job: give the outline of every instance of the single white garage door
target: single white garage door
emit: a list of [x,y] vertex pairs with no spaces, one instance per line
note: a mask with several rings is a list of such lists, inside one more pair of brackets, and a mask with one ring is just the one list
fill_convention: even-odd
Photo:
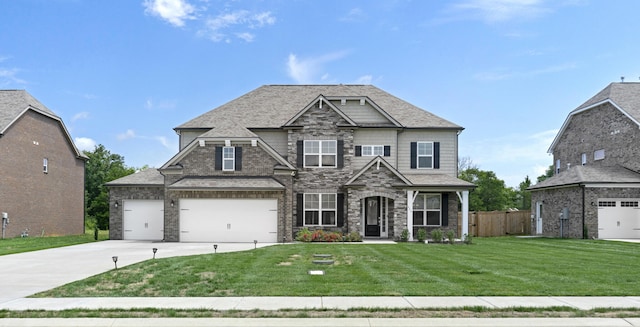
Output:
[[252,242],[256,240],[262,243],[270,243],[277,242],[277,199],[180,199],[180,241],[185,242]]
[[598,238],[603,239],[640,238],[640,199],[598,199]]
[[124,200],[123,207],[124,211],[123,220],[123,239],[128,240],[162,240],[164,237],[164,200]]

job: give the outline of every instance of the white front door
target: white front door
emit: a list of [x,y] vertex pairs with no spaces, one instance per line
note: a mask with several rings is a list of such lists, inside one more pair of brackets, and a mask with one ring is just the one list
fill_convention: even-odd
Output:
[[542,202],[536,202],[535,210],[536,228],[536,234],[543,234],[542,214]]

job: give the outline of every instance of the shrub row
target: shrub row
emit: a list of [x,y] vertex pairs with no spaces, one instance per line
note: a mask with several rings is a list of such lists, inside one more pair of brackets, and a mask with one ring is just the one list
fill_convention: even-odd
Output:
[[339,232],[333,232],[321,230],[317,230],[311,231],[307,228],[304,228],[296,234],[296,241],[305,242],[361,242],[362,238],[360,234],[356,232],[352,232],[348,234],[344,234]]

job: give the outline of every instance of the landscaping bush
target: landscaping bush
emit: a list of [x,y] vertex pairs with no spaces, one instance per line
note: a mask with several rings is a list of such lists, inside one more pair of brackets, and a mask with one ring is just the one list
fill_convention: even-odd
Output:
[[463,238],[463,242],[466,244],[472,244],[472,237],[473,239],[472,235],[469,234],[465,234]]
[[450,244],[454,244],[455,240],[455,232],[453,230],[449,230],[446,232],[446,236],[448,240],[448,241]]
[[443,234],[442,230],[438,229],[434,229],[431,233],[431,237],[435,243],[442,243],[443,238]]
[[403,229],[400,236],[400,241],[405,242],[407,242],[409,239],[409,231],[407,229]]
[[427,233],[425,229],[418,229],[417,234],[417,238],[420,243],[424,243],[427,237]]
[[334,232],[321,230],[317,230],[311,231],[307,228],[303,228],[302,230],[298,231],[296,235],[295,240],[301,242],[361,242],[362,238],[359,233],[355,232],[345,235],[339,232]]

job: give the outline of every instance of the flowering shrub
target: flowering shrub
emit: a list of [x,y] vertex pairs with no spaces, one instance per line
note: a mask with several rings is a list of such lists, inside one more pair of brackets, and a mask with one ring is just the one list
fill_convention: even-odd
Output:
[[298,232],[295,237],[296,241],[305,242],[340,242],[344,241],[347,242],[361,242],[362,240],[361,236],[357,232],[353,232],[349,234],[345,235],[339,232],[333,232],[321,230],[317,230],[311,231],[307,228],[304,228]]

